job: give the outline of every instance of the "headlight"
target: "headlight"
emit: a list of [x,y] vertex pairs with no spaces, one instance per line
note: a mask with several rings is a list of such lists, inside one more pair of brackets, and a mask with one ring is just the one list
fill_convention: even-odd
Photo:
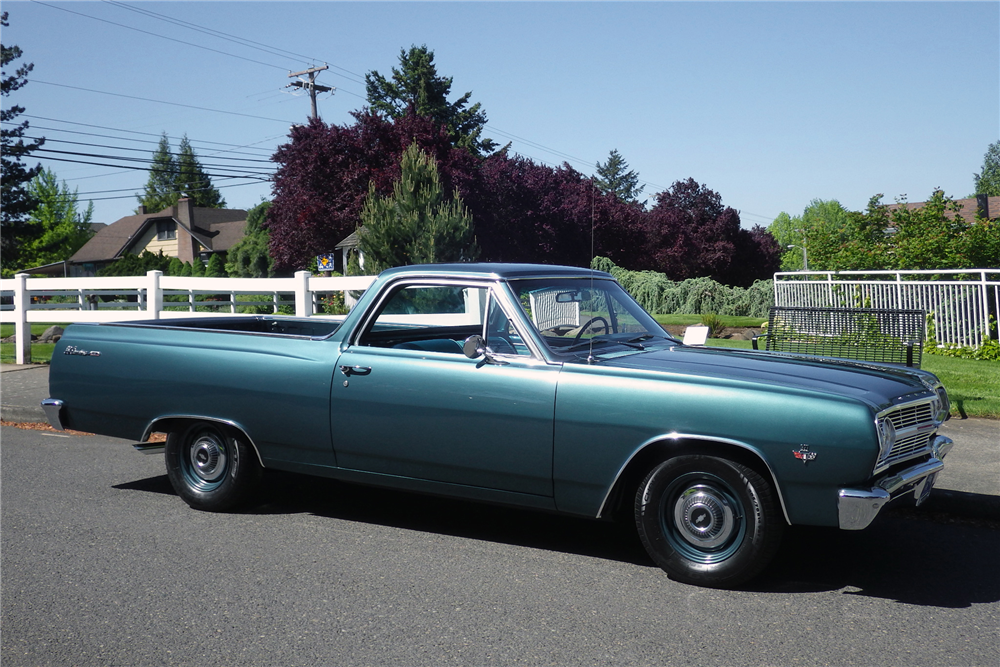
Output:
[[880,443],[880,460],[884,460],[890,453],[896,441],[896,432],[893,424],[888,418],[884,418],[877,421],[877,427]]
[[935,407],[939,408],[937,414],[936,412],[935,420],[939,422],[943,422],[948,419],[950,412],[950,400],[944,387],[939,385],[936,389],[937,399]]

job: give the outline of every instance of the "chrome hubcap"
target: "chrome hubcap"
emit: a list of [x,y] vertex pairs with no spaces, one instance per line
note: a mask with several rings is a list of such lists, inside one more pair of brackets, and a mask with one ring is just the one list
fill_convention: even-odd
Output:
[[205,434],[197,438],[190,448],[189,455],[192,472],[200,479],[206,482],[215,482],[225,474],[227,463],[226,447],[213,436]]
[[726,497],[716,489],[710,486],[701,484],[690,487],[680,494],[674,506],[674,522],[684,540],[698,548],[709,549],[725,544],[732,534],[736,526],[732,505]]

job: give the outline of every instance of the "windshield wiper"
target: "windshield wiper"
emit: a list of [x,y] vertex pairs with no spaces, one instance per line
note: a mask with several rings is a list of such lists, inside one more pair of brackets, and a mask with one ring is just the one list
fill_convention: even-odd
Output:
[[670,340],[675,341],[677,340],[670,336],[660,335],[650,333],[646,333],[628,340],[627,343],[637,343],[649,340],[655,338],[660,338],[666,340]]

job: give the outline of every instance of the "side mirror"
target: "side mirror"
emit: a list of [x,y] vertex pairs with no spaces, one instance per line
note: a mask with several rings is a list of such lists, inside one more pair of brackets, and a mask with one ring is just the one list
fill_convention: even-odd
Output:
[[481,335],[474,335],[467,338],[463,344],[463,352],[465,356],[471,359],[476,359],[480,357],[485,353],[486,345],[485,341]]
[[494,356],[494,352],[487,347],[485,339],[479,335],[474,335],[467,338],[463,344],[463,352],[467,358],[474,359],[485,357],[476,368],[488,363],[496,365],[508,365],[509,362],[499,359]]

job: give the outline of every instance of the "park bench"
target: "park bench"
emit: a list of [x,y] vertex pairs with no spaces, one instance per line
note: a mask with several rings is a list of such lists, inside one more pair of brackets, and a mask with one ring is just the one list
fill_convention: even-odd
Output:
[[925,313],[921,310],[783,307],[775,306],[770,308],[766,333],[753,337],[752,344],[754,349],[758,349],[758,340],[765,339],[766,350],[800,354],[845,358],[877,363],[902,365],[919,369],[925,332]]

